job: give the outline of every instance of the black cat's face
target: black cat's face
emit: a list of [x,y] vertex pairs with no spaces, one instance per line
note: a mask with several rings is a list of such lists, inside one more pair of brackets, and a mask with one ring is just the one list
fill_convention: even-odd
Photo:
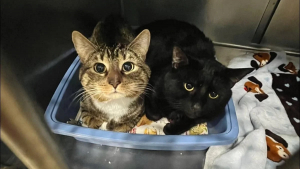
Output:
[[[175,58],[173,61],[173,68],[164,76],[164,95],[167,100],[173,109],[182,111],[188,117],[193,119],[201,117],[205,118],[209,118],[224,111],[225,107],[232,95],[231,88],[233,84],[254,69],[229,69],[214,60],[189,60],[186,58]],[[179,57],[186,57],[184,54]],[[173,55],[177,53],[173,53]]]
[[205,117],[205,116],[214,114],[224,110],[225,106],[229,100],[231,96],[231,89],[232,83],[229,78],[227,78],[225,73],[225,69],[221,64],[220,67],[211,64],[210,70],[207,70],[208,65],[204,66],[199,63],[190,63],[189,65],[185,66],[175,69],[169,71],[164,78],[164,94],[172,108],[179,110],[185,113],[185,115],[191,118]]

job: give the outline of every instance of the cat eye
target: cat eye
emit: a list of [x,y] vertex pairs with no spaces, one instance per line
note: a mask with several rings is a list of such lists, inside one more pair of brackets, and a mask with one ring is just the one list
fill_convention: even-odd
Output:
[[124,72],[128,72],[134,69],[134,66],[132,62],[128,62],[124,63],[122,68]]
[[219,95],[214,92],[210,92],[209,95],[209,96],[211,99],[215,99],[219,97]]
[[106,68],[104,64],[100,63],[96,63],[94,66],[94,70],[99,73],[104,73],[106,70]]
[[187,91],[193,91],[194,90],[194,86],[192,84],[188,83],[184,83],[184,86]]

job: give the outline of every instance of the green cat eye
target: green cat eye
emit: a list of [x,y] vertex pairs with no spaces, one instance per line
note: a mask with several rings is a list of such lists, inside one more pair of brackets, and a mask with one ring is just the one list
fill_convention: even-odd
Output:
[[103,73],[106,72],[106,68],[104,64],[100,63],[96,63],[94,66],[94,70],[99,73]]
[[193,91],[194,89],[193,85],[189,83],[184,83],[184,86],[187,91]]
[[215,99],[218,98],[219,95],[214,92],[210,92],[209,95],[209,96],[211,99]]
[[128,72],[134,69],[134,64],[131,62],[125,62],[122,67],[122,68],[124,72]]

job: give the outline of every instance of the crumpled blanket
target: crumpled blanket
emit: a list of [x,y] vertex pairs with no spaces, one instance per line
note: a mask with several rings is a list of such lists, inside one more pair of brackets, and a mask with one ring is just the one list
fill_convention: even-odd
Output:
[[248,53],[243,56],[234,59],[230,62],[228,67],[233,68],[239,68],[254,67],[256,70],[247,75],[232,88],[233,95],[232,96],[236,111],[239,127],[239,134],[237,139],[233,144],[222,146],[211,146],[207,152],[204,169],[216,169],[220,168],[225,169],[265,169],[274,168],[290,158],[295,152],[299,151],[299,98],[300,100],[299,87],[300,80],[299,73],[299,63],[287,62],[285,52],[267,52],[265,53]]

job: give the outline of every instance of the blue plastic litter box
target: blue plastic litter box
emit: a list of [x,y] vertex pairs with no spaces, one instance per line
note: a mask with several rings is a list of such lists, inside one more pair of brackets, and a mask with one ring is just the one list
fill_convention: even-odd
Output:
[[54,94],[46,110],[45,117],[47,123],[52,131],[57,134],[71,136],[78,140],[87,142],[112,146],[138,149],[159,150],[202,150],[206,149],[210,146],[217,145],[224,145],[232,143],[236,140],[238,133],[238,124],[232,98],[228,103],[223,114],[223,115],[211,122],[207,122],[208,131],[209,135],[197,135],[199,136],[191,135],[186,136],[176,135],[154,135],[133,134],[99,130],[72,125],[65,123],[71,118],[75,118],[79,108],[79,102],[73,101],[75,92],[81,87],[81,85],[78,78],[80,62],[79,57],[77,57],[72,64],[64,76]]

